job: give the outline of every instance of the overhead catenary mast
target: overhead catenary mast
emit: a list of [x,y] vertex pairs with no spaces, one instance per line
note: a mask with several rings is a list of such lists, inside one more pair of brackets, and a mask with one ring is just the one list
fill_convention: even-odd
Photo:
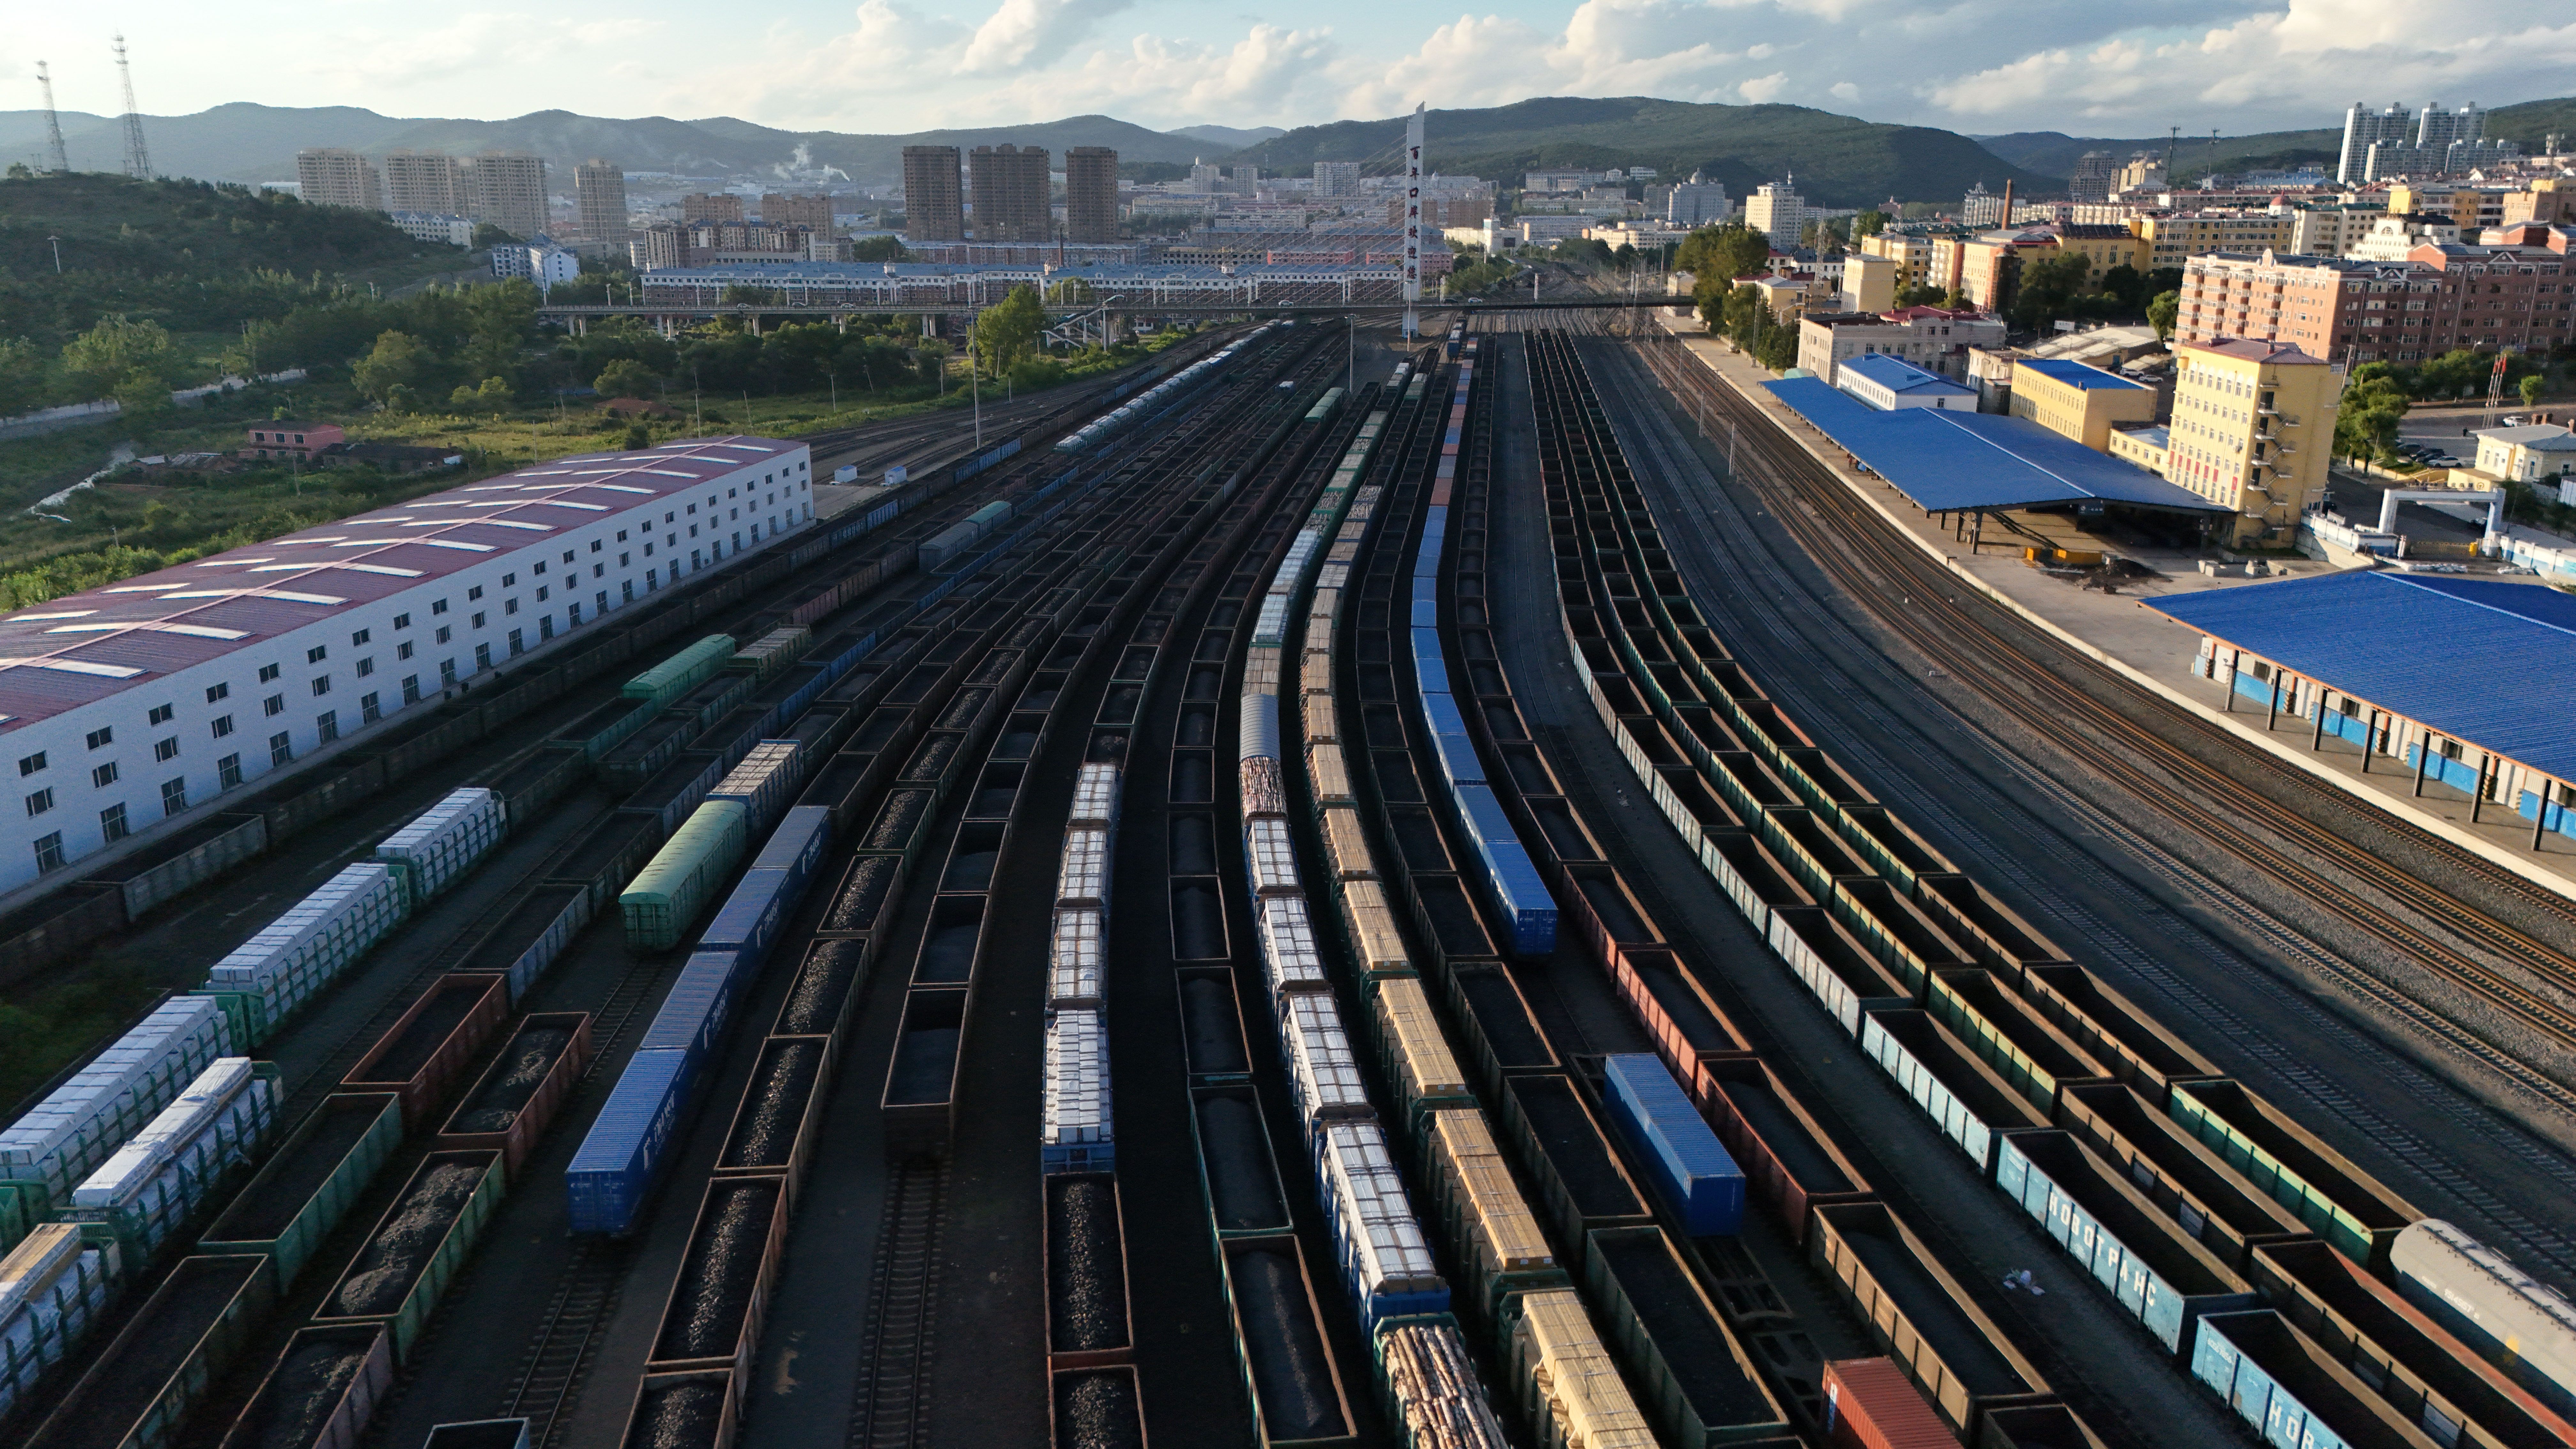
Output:
[[1403,326],[1404,338],[1409,343],[1420,331],[1417,308],[1421,295],[1421,237],[1424,123],[1424,106],[1419,102],[1407,125],[1405,156],[1406,212],[1402,282],[1402,296],[1406,308]]
[[38,59],[36,65],[43,101],[51,167],[52,172],[65,173],[69,171],[66,148],[60,128],[47,62]]
[[153,175],[132,83],[125,41],[120,31],[113,36],[113,49],[122,86],[124,114],[122,118],[125,146],[125,171],[134,178],[148,180]]

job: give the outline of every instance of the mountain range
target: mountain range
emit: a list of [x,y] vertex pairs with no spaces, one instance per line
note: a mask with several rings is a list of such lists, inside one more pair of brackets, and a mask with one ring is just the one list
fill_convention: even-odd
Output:
[[[501,121],[389,117],[354,107],[296,108],[235,102],[188,116],[143,118],[153,163],[164,174],[249,182],[292,178],[297,149],[346,145],[377,156],[398,148],[529,151],[544,157],[568,186],[572,166],[595,155],[614,158],[630,171],[660,171],[708,179],[829,167],[864,185],[895,182],[905,145],[1035,144],[1056,153],[1077,145],[1109,145],[1130,163],[1252,163],[1279,174],[1302,175],[1318,160],[1360,161],[1375,173],[1394,170],[1406,118],[1344,121],[1289,130],[1198,125],[1165,132],[1094,114],[1031,124],[880,135],[778,129],[727,117],[610,119],[551,109]],[[1997,191],[2009,180],[2030,196],[2058,190],[2085,151],[2164,152],[2168,138],[2085,138],[2052,131],[1973,137],[1937,128],[1883,124],[1799,106],[1698,104],[1645,98],[1554,97],[1489,108],[1429,111],[1426,161],[1435,169],[1516,185],[1524,171],[1544,166],[1653,167],[1665,181],[1700,172],[1738,196],[1789,175],[1812,204],[1862,208],[1886,199],[1948,201],[1978,184]],[[2222,170],[2286,168],[2335,159],[2340,130],[2320,129],[2176,142],[2176,169],[2184,179],[2207,170],[2212,154]],[[2503,106],[2489,112],[2488,134],[2538,148],[2549,133],[2576,133],[2576,97]],[[60,117],[73,169],[119,171],[124,151],[117,119],[69,111]],[[41,111],[0,111],[0,161],[42,162],[45,140]]]

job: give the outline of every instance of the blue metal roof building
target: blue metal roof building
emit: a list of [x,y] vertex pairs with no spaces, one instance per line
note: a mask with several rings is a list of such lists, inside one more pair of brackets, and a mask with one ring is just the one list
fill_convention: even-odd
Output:
[[[2160,599],[2145,606],[2205,634],[2197,671],[2270,709],[2315,721],[2314,742],[2330,734],[2394,758],[2424,779],[2451,784],[2482,800],[2511,804],[2541,828],[2576,834],[2576,719],[2567,711],[2563,685],[2576,675],[2576,598],[2538,584],[2376,572],[2347,573]],[[2434,746],[2429,758],[2418,748],[2428,737]]]
[[[1891,412],[1876,411],[1815,379],[1791,379],[1763,384],[1794,411],[1927,512],[1960,512],[2068,503],[2108,503],[2197,514],[2226,515],[2233,511],[2128,463],[2097,452],[2028,420],[1999,415],[1920,408]],[[1846,371],[1865,358],[1840,364]]]

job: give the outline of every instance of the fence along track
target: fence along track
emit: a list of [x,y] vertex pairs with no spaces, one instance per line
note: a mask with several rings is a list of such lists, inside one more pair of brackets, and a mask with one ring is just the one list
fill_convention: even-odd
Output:
[[[2055,676],[2079,666],[2109,697],[2081,687],[2050,694],[2051,708],[2020,712],[2024,724],[2098,773],[2181,823],[2238,861],[2562,1046],[2576,1049],[2576,1012],[2479,961],[2430,930],[2418,929],[2337,878],[2338,869],[2500,956],[2520,959],[2561,989],[2576,994],[2576,958],[2491,915],[2433,890],[2376,854],[2250,788],[2193,749],[2136,721],[2131,712],[2164,712],[2197,744],[2243,759],[2250,747],[2151,698],[2142,688],[2078,660],[2034,631],[2006,629],[1955,598],[1956,583],[1903,543],[1837,483],[1817,478],[1818,466],[1765,418],[1721,387],[1714,395],[1760,467],[1741,471],[1803,548],[1859,599],[1869,597],[1868,575],[1903,581],[1909,608],[1874,615],[1918,650],[1995,697],[2028,689],[2028,675],[1998,662],[2020,658]],[[2576,1091],[2491,1035],[2423,1006],[2375,976],[2347,964],[2329,947],[2325,952],[2357,989],[2563,1110],[2576,1110]],[[2537,891],[2512,874],[2295,770],[2273,775],[2305,800],[2334,811],[2373,810],[2389,834],[2541,904]],[[1648,367],[1676,396],[1712,396],[1659,347],[1642,349]],[[2219,827],[2219,818],[2258,820],[2300,849],[2275,847],[2250,831]],[[2332,864],[2332,871],[2306,863],[2301,850]]]

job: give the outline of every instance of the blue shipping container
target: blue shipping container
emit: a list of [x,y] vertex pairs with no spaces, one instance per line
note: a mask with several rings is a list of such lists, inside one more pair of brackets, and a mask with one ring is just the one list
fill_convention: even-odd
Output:
[[781,824],[751,861],[752,869],[787,870],[794,876],[794,888],[799,894],[831,844],[831,810],[827,807],[793,807],[783,815]]
[[1746,1188],[1741,1170],[1660,1059],[1652,1054],[1623,1054],[1605,1058],[1605,1091],[1612,1115],[1643,1157],[1659,1190],[1682,1217],[1687,1232],[1693,1236],[1732,1235],[1740,1230]]
[[689,1053],[675,1050],[638,1050],[629,1061],[565,1173],[572,1231],[623,1235],[631,1229],[671,1142],[696,1069]]
[[726,901],[717,909],[696,946],[700,955],[724,954],[732,958],[737,976],[755,975],[784,929],[799,897],[801,884],[788,870],[748,870]]
[[1437,628],[1437,604],[1432,598],[1416,597],[1411,603],[1409,617],[1409,627]]
[[748,973],[740,969],[734,952],[707,948],[693,952],[639,1043],[639,1050],[674,1049],[688,1052],[694,1067],[701,1067],[721,1041],[741,978]]
[[1481,783],[1457,783],[1454,790],[1486,876],[1501,906],[1512,919],[1515,950],[1526,955],[1541,955],[1554,951],[1558,914],[1553,898],[1490,789]]

